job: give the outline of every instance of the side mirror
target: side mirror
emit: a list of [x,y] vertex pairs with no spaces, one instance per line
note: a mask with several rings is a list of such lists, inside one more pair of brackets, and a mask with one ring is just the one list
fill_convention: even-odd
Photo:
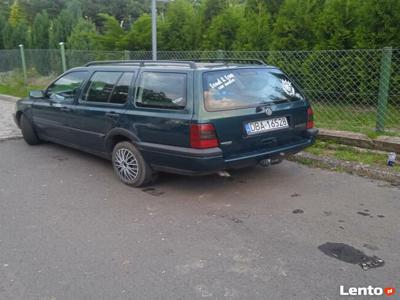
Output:
[[44,98],[45,94],[44,91],[40,90],[36,90],[34,91],[30,91],[29,96],[31,98],[35,99],[39,99]]

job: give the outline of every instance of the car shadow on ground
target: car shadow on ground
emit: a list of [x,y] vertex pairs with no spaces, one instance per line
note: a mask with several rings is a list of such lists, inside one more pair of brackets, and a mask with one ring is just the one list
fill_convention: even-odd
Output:
[[[167,173],[162,172],[158,173],[157,179],[152,183],[142,188],[162,189],[177,188],[183,192],[190,191],[202,193],[205,187],[208,191],[212,190],[227,189],[231,187],[238,187],[238,185],[256,185],[260,184],[260,178],[267,179],[272,178],[274,172],[279,170],[279,165],[266,168],[259,166],[250,167],[229,171],[230,177],[219,176],[218,174],[212,174],[200,176],[189,176]],[[44,143],[34,148],[43,147],[53,153],[52,158],[61,161],[75,158],[84,161],[89,164],[94,164],[115,178],[115,181],[119,181],[113,170],[111,163],[109,160],[78,150],[61,145],[50,143]],[[279,172],[279,176],[285,176],[283,172]],[[265,180],[261,180],[261,184],[265,186]]]

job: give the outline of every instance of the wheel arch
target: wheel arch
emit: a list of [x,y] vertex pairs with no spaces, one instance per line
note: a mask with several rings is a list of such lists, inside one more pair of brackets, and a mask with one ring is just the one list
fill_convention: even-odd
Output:
[[105,148],[108,153],[112,153],[114,146],[120,142],[124,141],[128,141],[131,142],[136,145],[139,141],[138,137],[133,133],[125,129],[119,128],[114,128],[106,135],[105,140]]
[[22,126],[21,125],[21,119],[23,112],[19,110],[19,112],[18,110],[15,114],[15,118],[17,122],[18,127]]

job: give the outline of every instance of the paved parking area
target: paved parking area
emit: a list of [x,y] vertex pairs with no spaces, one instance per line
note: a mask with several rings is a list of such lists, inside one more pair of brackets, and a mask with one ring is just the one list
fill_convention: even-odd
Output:
[[14,112],[16,98],[7,96],[7,97],[0,95],[0,140],[1,140],[12,137],[20,137],[21,135],[20,131],[17,127],[12,117],[12,113]]
[[[393,286],[399,288],[400,250],[400,190],[380,182],[344,174],[312,169],[290,162],[264,169],[260,167],[236,172],[232,179],[210,176],[193,178],[161,174],[158,184],[146,189],[135,189],[121,184],[114,175],[109,162],[86,154],[51,144],[29,147],[21,140],[0,141],[0,299],[267,299],[339,299],[339,286]],[[345,244],[385,260],[385,266],[364,271],[358,265],[344,262],[324,254],[318,247],[328,242]]]

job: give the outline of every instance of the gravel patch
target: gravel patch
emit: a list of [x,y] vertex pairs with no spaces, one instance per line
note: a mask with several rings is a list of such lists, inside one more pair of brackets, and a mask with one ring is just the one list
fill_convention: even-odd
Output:
[[4,98],[0,95],[0,141],[5,140],[19,138],[21,137],[21,133],[19,129],[14,122],[12,114],[13,114],[15,105],[15,102],[8,99]]
[[360,163],[356,162],[346,161],[324,156],[319,156],[309,153],[305,152],[301,152],[288,158],[289,160],[298,162],[315,167],[326,169],[344,171],[344,172],[360,176],[367,177],[374,179],[383,180],[388,182],[396,186],[400,186],[400,173],[392,170],[381,168]]

